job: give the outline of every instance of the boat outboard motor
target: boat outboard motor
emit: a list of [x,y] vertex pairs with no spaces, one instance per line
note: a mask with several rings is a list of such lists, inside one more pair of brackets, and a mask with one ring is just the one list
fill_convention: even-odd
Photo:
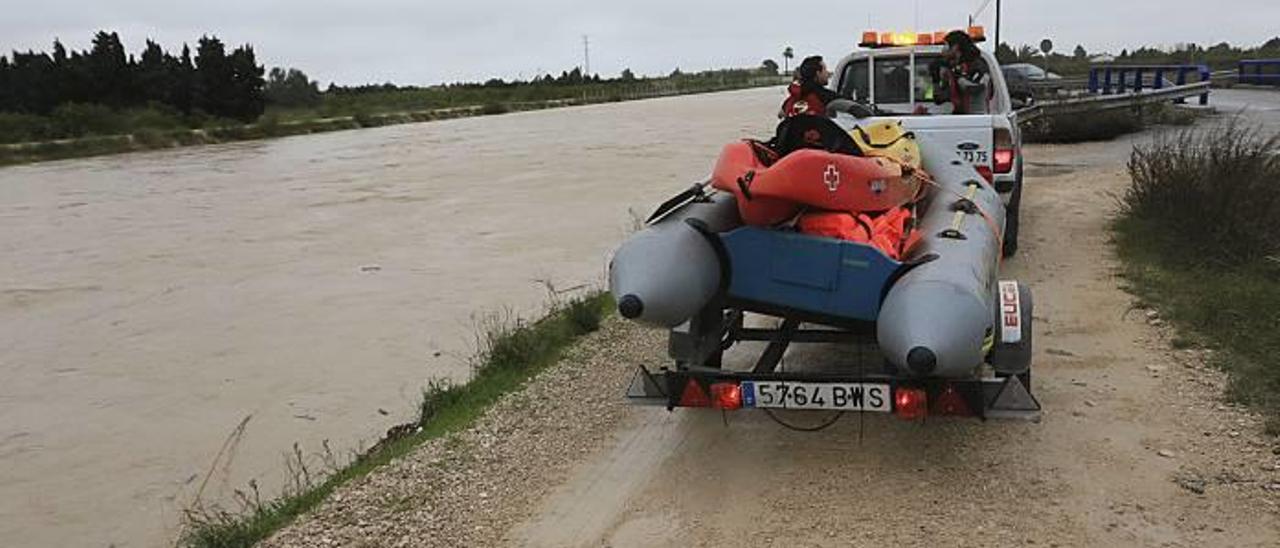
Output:
[[610,264],[609,275],[610,291],[617,301],[619,313],[625,318],[657,326],[672,327],[679,325],[697,313],[721,290],[727,275],[714,239],[716,234],[741,225],[735,201],[731,194],[718,191],[705,196],[700,192],[688,202],[665,212],[660,212],[650,225],[630,237],[618,248]]

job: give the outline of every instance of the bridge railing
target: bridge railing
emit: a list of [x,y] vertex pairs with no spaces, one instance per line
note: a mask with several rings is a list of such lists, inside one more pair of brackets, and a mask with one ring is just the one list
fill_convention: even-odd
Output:
[[1238,62],[1237,77],[1240,84],[1268,85],[1280,85],[1280,59],[1257,59],[1255,60],[1243,60]]
[[[1109,95],[1115,93],[1141,92],[1146,88],[1160,90],[1171,84],[1178,87],[1184,86],[1190,83],[1189,78],[1196,77],[1198,82],[1207,82],[1211,80],[1211,73],[1207,65],[1199,64],[1183,64],[1181,65],[1109,65],[1092,67],[1089,73],[1087,91],[1092,94]],[[1208,102],[1208,92],[1199,96],[1199,103],[1205,106]],[[1146,80],[1149,74],[1151,83]]]

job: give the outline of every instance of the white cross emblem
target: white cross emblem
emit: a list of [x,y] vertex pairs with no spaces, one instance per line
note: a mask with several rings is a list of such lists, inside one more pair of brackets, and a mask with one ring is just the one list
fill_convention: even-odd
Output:
[[835,192],[840,184],[840,174],[835,165],[833,164],[828,164],[824,173],[823,180],[830,192]]

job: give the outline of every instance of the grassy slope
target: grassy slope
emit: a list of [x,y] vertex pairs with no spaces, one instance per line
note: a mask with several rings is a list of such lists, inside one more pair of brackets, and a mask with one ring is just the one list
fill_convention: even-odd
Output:
[[1268,416],[1267,428],[1270,434],[1280,434],[1280,223],[1280,135],[1268,137],[1255,128],[1230,121],[1157,136],[1149,143],[1136,146],[1128,164],[1132,181],[1121,200],[1121,214],[1114,223],[1115,245],[1125,262],[1124,275],[1132,292],[1157,309],[1180,329],[1175,346],[1202,345],[1215,349],[1212,360],[1230,374],[1229,397],[1255,406]]
[[1187,250],[1180,240],[1158,222],[1125,217],[1114,223],[1117,249],[1125,262],[1124,274],[1129,290],[1154,307],[1179,328],[1180,334],[1173,342],[1175,347],[1206,346],[1216,349],[1212,361],[1230,375],[1228,397],[1255,406],[1266,414],[1268,434],[1280,435],[1280,265],[1269,268],[1261,264],[1226,268],[1192,264],[1179,258]]
[[533,376],[556,362],[566,348],[581,336],[596,330],[614,304],[609,294],[593,294],[583,298],[556,305],[550,314],[537,322],[510,325],[495,323],[485,330],[480,339],[481,350],[474,362],[474,378],[464,385],[432,384],[425,389],[417,421],[391,430],[398,435],[391,435],[352,462],[317,483],[295,483],[296,487],[274,500],[252,504],[242,513],[210,508],[198,508],[187,511],[187,523],[179,545],[202,548],[247,547],[267,537],[322,502],[340,486],[410,452],[425,441],[465,429],[503,395],[518,389]]

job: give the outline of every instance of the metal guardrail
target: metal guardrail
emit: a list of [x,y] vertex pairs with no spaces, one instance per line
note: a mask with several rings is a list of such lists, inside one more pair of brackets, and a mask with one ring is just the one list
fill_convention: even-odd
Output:
[[[1202,83],[1211,81],[1211,74],[1207,65],[1201,64],[1182,64],[1180,65],[1108,65],[1092,67],[1089,73],[1087,90],[1091,93],[1100,93],[1105,95],[1113,93],[1113,83],[1116,93],[1125,93],[1131,89],[1136,92],[1141,92],[1145,86],[1157,90],[1163,89],[1168,82],[1180,87],[1188,83],[1188,75],[1196,75]],[[1151,84],[1147,86],[1145,76],[1149,72],[1152,76]],[[1207,93],[1201,96],[1200,104],[1207,104]],[[1173,74],[1173,81],[1165,77]],[[1133,75],[1131,84],[1128,76]]]
[[1025,125],[1043,116],[1044,112],[1040,105],[1032,105],[1015,111],[1016,118],[1019,125]]
[[1265,85],[1275,85],[1280,86],[1280,59],[1255,59],[1239,61],[1236,73],[1238,82],[1242,84]]
[[1205,81],[1182,85],[1122,94],[1098,95],[1091,95],[1041,102],[1035,105],[1017,111],[1019,124],[1024,124],[1044,116],[1057,116],[1082,112],[1108,110],[1177,100],[1195,96],[1206,96],[1210,91],[1211,81]]
[[1026,85],[1034,90],[1049,89],[1085,89],[1088,83],[1088,78],[1084,77],[1069,77],[1069,78],[1034,80],[1026,82]]

